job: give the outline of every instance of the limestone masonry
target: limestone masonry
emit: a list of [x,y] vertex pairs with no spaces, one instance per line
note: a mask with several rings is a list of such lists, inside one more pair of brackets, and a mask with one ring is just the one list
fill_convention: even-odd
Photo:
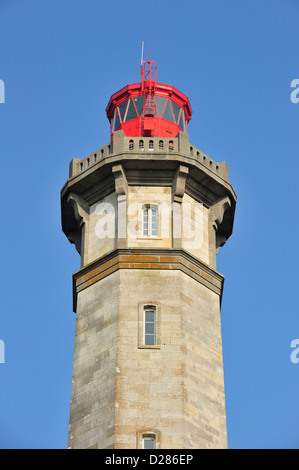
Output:
[[[232,233],[236,196],[228,177],[228,169],[225,162],[218,163],[190,144],[187,128],[192,112],[188,98],[172,87],[159,83],[143,70],[142,82],[126,87],[111,97],[106,112],[111,125],[111,141],[82,160],[75,158],[71,161],[69,177],[61,192],[62,228],[70,242],[74,244],[81,257],[81,268],[73,274],[73,302],[76,321],[68,447],[74,449],[122,449],[153,448],[168,449],[227,448],[227,442],[220,312],[224,278],[216,269],[216,254]],[[149,60],[142,65],[154,67]]]

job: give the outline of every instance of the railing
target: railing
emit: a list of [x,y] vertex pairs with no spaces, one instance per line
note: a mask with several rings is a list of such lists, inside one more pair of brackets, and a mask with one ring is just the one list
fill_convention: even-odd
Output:
[[[141,137],[125,137],[121,143],[121,147],[117,146],[117,154],[124,152],[125,153],[139,153],[148,154],[152,153],[164,155],[167,153],[180,153],[179,146],[179,138]],[[110,142],[92,154],[81,160],[74,158],[70,165],[70,177],[75,176],[87,170],[105,158],[113,154],[113,143]],[[193,146],[185,147],[183,155],[198,161],[208,168],[216,174],[225,179],[228,179],[228,170],[225,162],[215,162],[202,152]]]

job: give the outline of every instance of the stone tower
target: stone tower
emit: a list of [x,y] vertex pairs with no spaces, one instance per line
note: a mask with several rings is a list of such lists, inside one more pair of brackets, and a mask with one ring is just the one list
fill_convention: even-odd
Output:
[[224,278],[216,269],[216,253],[232,233],[236,196],[228,177],[226,162],[218,163],[190,144],[187,129],[192,113],[188,97],[172,86],[157,82],[156,62],[142,61],[142,82],[128,85],[112,95],[106,109],[111,128],[110,142],[81,160],[74,158],[70,164],[69,178],[61,191],[62,229],[81,256],[81,267],[73,276],[73,302],[76,321],[68,448],[131,449],[141,448],[180,449],[205,448],[225,448],[227,444],[220,311]]

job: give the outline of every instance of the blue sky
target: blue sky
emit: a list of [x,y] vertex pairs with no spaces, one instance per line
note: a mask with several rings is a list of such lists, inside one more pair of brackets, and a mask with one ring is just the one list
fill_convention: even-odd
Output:
[[0,338],[5,344],[5,363],[0,364],[0,448],[66,448],[68,427],[75,320],[72,310],[72,273],[79,268],[79,256],[61,231],[60,210],[60,191],[68,176],[68,164],[73,157],[83,158],[109,141],[109,127],[105,112],[110,95],[127,84],[140,81],[140,57],[142,40],[151,47],[151,58],[159,63],[158,81],[174,85],[189,97],[194,113],[188,129],[190,141],[214,160],[228,162],[230,179],[238,196],[233,236],[219,252],[217,269],[226,277],[222,307],[222,323],[228,438],[229,448],[299,448],[299,364],[291,361],[291,340],[299,338],[298,293],[298,194],[299,104],[291,101],[291,81],[299,78],[298,41],[299,4],[297,0],[216,0],[139,2],[130,0],[109,2],[98,0],[0,0],[0,79],[5,83],[5,103],[0,103],[1,209],[1,295]]

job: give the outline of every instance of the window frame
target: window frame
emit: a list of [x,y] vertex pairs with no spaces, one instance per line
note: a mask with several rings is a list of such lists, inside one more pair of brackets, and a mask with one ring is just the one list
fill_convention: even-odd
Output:
[[[159,204],[155,203],[144,203],[143,205],[142,203],[141,214],[141,238],[148,239],[159,239],[160,237],[160,221]],[[145,220],[144,222],[145,215],[145,211],[147,211],[147,234],[143,233],[145,232]],[[155,216],[156,220],[156,227],[153,227],[153,216],[153,211],[157,211]],[[153,228],[154,228],[155,233],[153,233]]]
[[[138,308],[138,349],[154,349],[161,350],[160,343],[160,305],[154,301],[150,301],[145,303],[146,302],[139,303]],[[155,310],[155,344],[153,345],[145,344],[145,310]]]
[[[143,345],[146,346],[156,346],[157,335],[156,334],[156,308],[153,306],[145,306],[143,310]],[[146,333],[146,325],[148,324],[152,324],[153,322],[153,333]],[[153,314],[154,320],[152,321],[147,321],[146,318],[146,314],[149,312],[153,312],[154,316]],[[146,341],[146,336],[152,336],[153,338],[153,344],[147,344]]]
[[155,442],[155,449],[160,449],[161,447],[161,440],[162,436],[160,431],[156,429],[150,428],[144,428],[136,432],[136,444],[137,449],[144,449],[144,439],[147,437],[154,438]]

